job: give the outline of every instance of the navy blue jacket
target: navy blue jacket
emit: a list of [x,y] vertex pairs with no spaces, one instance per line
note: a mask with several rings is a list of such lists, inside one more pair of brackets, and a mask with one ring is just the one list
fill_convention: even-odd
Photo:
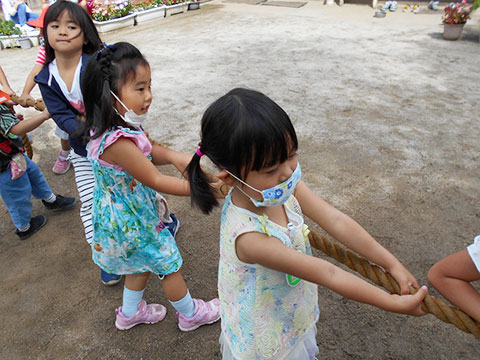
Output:
[[[73,136],[81,123],[77,116],[81,115],[77,109],[71,105],[62,92],[55,78],[49,72],[48,66],[44,66],[38,75],[34,79],[39,86],[43,100],[52,118],[61,129],[69,134],[69,142],[75,153],[81,156],[87,157],[86,147],[80,139]],[[82,58],[82,65],[80,73],[80,78],[82,77],[84,70],[89,59],[89,55],[83,53]]]

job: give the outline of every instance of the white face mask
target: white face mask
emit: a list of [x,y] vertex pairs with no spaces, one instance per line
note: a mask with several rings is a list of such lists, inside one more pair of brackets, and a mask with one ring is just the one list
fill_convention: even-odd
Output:
[[138,115],[132,110],[127,108],[123,103],[117,96],[116,94],[111,91],[110,90],[111,93],[120,104],[127,110],[125,114],[123,115],[119,113],[117,109],[113,107],[116,113],[122,118],[125,123],[132,126],[137,127],[141,126],[144,121],[148,119],[148,111],[147,113]]

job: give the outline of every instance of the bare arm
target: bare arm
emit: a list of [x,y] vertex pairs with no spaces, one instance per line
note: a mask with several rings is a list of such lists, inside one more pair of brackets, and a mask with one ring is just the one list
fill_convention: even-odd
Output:
[[183,179],[179,179],[171,176],[163,175],[154,165],[138,148],[133,141],[126,138],[121,138],[105,149],[104,153],[102,154],[101,159],[113,165],[119,165],[136,179],[145,185],[157,191],[174,195],[187,196],[191,193],[188,182]]
[[2,68],[0,66],[0,84],[3,88],[6,93],[10,95],[14,95],[15,93],[11,88],[6,76]]
[[419,316],[424,314],[419,305],[428,293],[425,286],[414,295],[391,295],[354,275],[326,261],[297,251],[286,246],[278,239],[259,233],[247,233],[240,236],[236,241],[236,250],[238,258],[244,262],[261,265],[326,287],[349,299],[375,306],[388,311]]
[[352,250],[360,254],[371,261],[385,268],[396,279],[400,286],[402,295],[410,293],[409,286],[419,287],[417,280],[398,260],[398,259],[382,246],[364,229],[356,222],[348,216],[330,205],[320,198],[307,187],[305,183],[300,182],[296,190],[295,195],[301,206],[303,213],[315,222],[336,239]]
[[176,151],[161,145],[156,145],[156,144],[152,146],[152,152],[151,154],[154,164],[159,165],[173,164],[182,175],[185,175],[185,170],[192,157],[192,155]]
[[43,65],[35,64],[28,76],[25,83],[23,90],[18,102],[19,102],[20,106],[27,107],[26,103],[28,99],[35,100],[31,95],[30,97],[30,92],[32,91],[36,84],[34,80],[34,78],[41,70]]
[[50,116],[47,110],[44,110],[43,112],[29,119],[23,120],[22,121],[10,128],[10,133],[17,135],[23,135],[27,133],[40,126],[44,122],[50,118]]

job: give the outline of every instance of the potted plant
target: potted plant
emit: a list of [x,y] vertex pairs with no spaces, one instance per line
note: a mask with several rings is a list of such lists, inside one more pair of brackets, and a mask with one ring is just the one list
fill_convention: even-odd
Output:
[[167,7],[163,4],[163,0],[133,0],[132,3],[136,17],[136,24],[140,24],[148,21],[157,19],[164,18],[166,13],[165,8]]
[[186,12],[188,9],[188,3],[184,0],[163,0],[163,2],[166,6],[166,16],[168,16]]
[[21,33],[20,28],[16,27],[14,22],[10,20],[9,21],[0,19],[0,38],[1,48],[17,46],[18,42],[18,38]]
[[95,4],[92,13],[93,21],[100,33],[103,33],[128,26],[133,26],[135,22],[135,14],[132,13],[133,7],[129,0],[104,0],[103,1]]
[[457,40],[460,36],[462,32],[464,26],[467,21],[470,17],[470,14],[472,10],[472,5],[463,0],[462,2],[456,2],[453,6],[449,6],[444,9],[444,14],[442,20],[444,27],[443,37],[448,40]]

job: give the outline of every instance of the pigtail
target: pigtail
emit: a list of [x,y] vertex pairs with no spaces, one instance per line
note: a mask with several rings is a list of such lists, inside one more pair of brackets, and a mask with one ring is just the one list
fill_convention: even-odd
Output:
[[[115,50],[115,47],[110,45],[103,48],[93,55],[90,59],[86,67],[82,80],[82,92],[84,101],[86,117],[86,121],[80,132],[82,138],[85,144],[92,138],[96,138],[111,128],[116,125],[115,114],[112,103],[112,97],[111,92],[115,90],[112,87],[113,70],[112,69],[112,54]],[[94,129],[94,134],[89,133]]]
[[200,165],[201,156],[205,155],[204,154],[199,146],[186,169],[188,176],[188,180],[190,184],[190,194],[192,206],[200,209],[203,213],[208,214],[219,204],[214,194],[214,192],[210,184],[209,177],[202,169]]

